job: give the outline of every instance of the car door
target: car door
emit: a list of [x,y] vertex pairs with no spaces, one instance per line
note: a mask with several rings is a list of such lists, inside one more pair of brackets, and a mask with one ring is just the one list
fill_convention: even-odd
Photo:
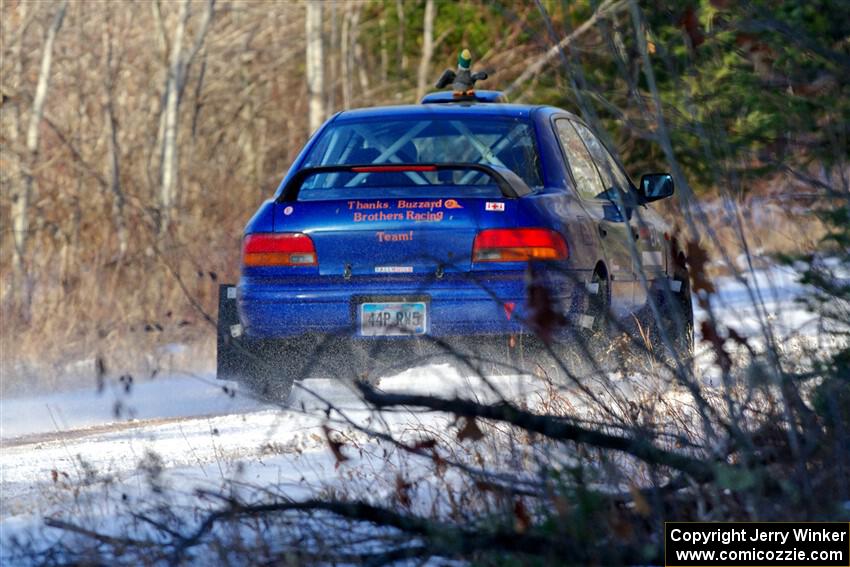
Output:
[[636,283],[634,300],[637,307],[646,302],[646,287],[641,284],[641,271],[649,284],[654,280],[664,276],[665,256],[659,228],[660,218],[648,208],[639,206],[636,192],[624,170],[596,136],[584,125],[577,121],[572,121],[573,126],[585,144],[594,160],[605,188],[607,197],[613,201],[621,224],[628,225],[629,231],[622,231],[623,241],[621,245],[628,251],[630,264]]
[[577,193],[599,239],[610,279],[611,299],[611,307],[614,312],[621,316],[632,311],[634,307],[635,279],[628,242],[631,237],[629,224],[621,219],[617,209],[609,199],[605,198],[606,188],[589,151],[574,127],[572,121],[565,117],[555,118],[556,131]]

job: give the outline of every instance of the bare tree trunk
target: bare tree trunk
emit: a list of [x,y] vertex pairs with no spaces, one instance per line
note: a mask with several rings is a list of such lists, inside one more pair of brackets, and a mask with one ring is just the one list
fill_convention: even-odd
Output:
[[352,16],[351,31],[352,48],[354,57],[354,63],[353,68],[356,69],[361,91],[361,94],[367,92],[369,88],[369,83],[365,60],[361,43],[359,41],[359,26],[362,7],[357,5]]
[[[8,104],[10,120],[7,148],[18,148],[23,129],[23,118],[20,104]],[[22,29],[16,43],[16,51],[11,55],[14,59],[14,82],[13,86],[16,91],[21,91],[24,80],[24,56],[23,44],[27,29]],[[0,177],[8,173],[7,181],[12,188],[24,186],[22,182],[24,167],[22,151],[6,152],[14,156],[9,170],[5,171],[0,170]],[[13,269],[13,276],[9,282],[4,282],[3,298],[13,304],[16,298],[17,287],[16,280],[17,272]],[[12,198],[11,221],[14,228],[17,201],[22,198],[15,193],[13,188]],[[27,3],[23,3],[18,7],[21,22],[27,22]],[[18,241],[13,236],[13,253]],[[5,116],[0,113],[0,121]]]
[[324,120],[324,107],[323,100],[324,92],[322,28],[322,4],[317,0],[308,0],[306,4],[306,73],[308,92],[309,114],[309,128],[312,133],[320,127]]
[[[147,162],[147,170],[148,180],[151,187],[161,182],[161,174],[163,159],[163,154],[165,130],[165,99],[167,92],[170,68],[168,61],[170,48],[163,15],[159,0],[154,0],[150,4],[153,17],[156,23],[157,35],[157,46],[161,54],[164,71],[163,79],[164,89],[161,95],[157,118],[158,126],[155,139],[151,145],[152,149],[149,154]],[[157,174],[155,182],[152,172],[154,159],[156,162]]]
[[187,55],[181,54],[181,68],[179,88],[180,100],[185,89],[189,69],[195,58],[204,46],[205,39],[209,31],[214,16],[216,0],[207,0],[205,13],[199,29],[196,34],[194,42],[191,49]]
[[[84,192],[85,181],[83,175],[77,175],[73,193],[68,200],[68,206],[74,212],[67,217],[68,227],[65,231],[60,256],[60,280],[66,293],[72,289],[75,279],[71,274],[72,268],[78,268],[79,241],[82,216],[81,196]],[[73,137],[76,147],[83,153],[83,134],[86,124],[86,106],[87,100],[84,82],[86,67],[81,58],[76,58],[74,66],[76,75],[75,82],[77,99],[76,104],[76,118]],[[75,12],[76,34],[76,41],[78,45],[86,45],[87,39],[83,32],[84,20],[81,16],[81,12],[86,8],[79,3]]]
[[348,110],[351,106],[352,92],[351,70],[352,64],[351,60],[350,39],[351,16],[349,4],[345,4],[343,16],[343,21],[340,46],[341,72],[343,103],[343,108]]
[[171,47],[170,66],[166,88],[165,115],[162,154],[160,196],[160,236],[166,232],[170,224],[174,206],[177,202],[177,195],[179,168],[179,159],[177,142],[179,123],[179,107],[186,80],[188,68],[202,46],[213,16],[215,0],[208,0],[206,13],[193,45],[189,53],[184,55],[182,46],[186,27],[191,11],[190,0],[183,0]]
[[380,38],[380,61],[381,83],[386,84],[388,77],[389,58],[386,33],[386,10],[382,10],[379,20]]
[[396,9],[398,21],[397,36],[397,51],[396,64],[399,65],[399,76],[401,76],[407,68],[407,56],[404,48],[405,32],[404,0],[396,0]]
[[167,64],[168,60],[168,55],[170,51],[170,47],[161,8],[160,0],[151,1],[151,8],[154,19],[157,24],[157,32],[156,36],[157,40],[158,48],[161,54],[163,64]]
[[204,80],[206,72],[207,60],[207,56],[205,52],[201,61],[201,65],[194,92],[194,102],[192,116],[192,122],[191,132],[193,143],[195,143],[197,136],[197,128],[199,115],[202,107],[201,96],[204,84]]
[[[115,81],[119,68],[113,68],[113,42],[111,21],[107,20],[107,24],[104,28],[103,36],[104,52],[104,88],[106,96],[104,107],[104,116],[108,132],[108,157],[110,188],[112,195],[112,212],[119,245],[119,258],[123,258],[127,250],[128,244],[128,236],[124,210],[125,206],[125,200],[120,181],[119,150],[114,95]],[[111,15],[107,12],[107,18]],[[109,10],[108,4],[105,9]]]
[[24,292],[28,287],[26,269],[24,262],[28,237],[29,223],[28,213],[34,185],[33,170],[36,164],[39,146],[39,128],[43,114],[49,82],[54,43],[63,22],[68,2],[65,0],[60,6],[47,32],[44,47],[36,89],[28,124],[26,139],[27,163],[22,176],[22,191],[13,202],[12,211],[13,237],[13,265],[14,281],[13,285],[23,313],[28,314],[28,294]]
[[419,100],[425,93],[428,82],[428,75],[434,47],[433,36],[433,31],[436,9],[434,0],[426,0],[423,31],[423,39],[422,54],[419,65],[417,79],[417,92],[416,99]]
[[170,223],[178,179],[178,162],[177,135],[179,112],[179,99],[182,45],[186,24],[190,15],[190,0],[183,0],[180,10],[172,44],[169,71],[166,89],[166,95],[160,189],[160,234],[164,234],[167,230]]
[[331,25],[330,36],[327,74],[329,78],[328,84],[326,88],[326,113],[329,115],[334,112],[336,105],[336,90],[338,83],[339,72],[340,44],[340,32],[337,3],[333,2],[330,5],[331,14],[330,19]]

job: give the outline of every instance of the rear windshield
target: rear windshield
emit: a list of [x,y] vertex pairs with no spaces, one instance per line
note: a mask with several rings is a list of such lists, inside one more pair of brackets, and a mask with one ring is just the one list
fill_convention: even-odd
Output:
[[[542,185],[537,147],[531,125],[524,120],[488,117],[469,119],[442,118],[345,121],[333,124],[324,131],[306,158],[305,167],[336,165],[466,163],[479,163],[504,167],[514,171],[531,189]],[[413,195],[438,197],[456,195],[491,198],[501,196],[501,192],[490,177],[482,172],[459,170],[455,171],[421,172],[331,173],[312,176],[306,180],[299,193],[298,200],[319,200],[351,197],[355,193],[360,198]]]

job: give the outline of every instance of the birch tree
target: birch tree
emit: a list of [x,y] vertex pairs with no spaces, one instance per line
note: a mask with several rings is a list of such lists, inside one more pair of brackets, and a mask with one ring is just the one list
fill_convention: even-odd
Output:
[[[0,119],[9,116],[8,137],[4,142],[7,150],[3,154],[9,155],[8,148],[15,148],[15,156],[11,162],[12,168],[0,168],[0,178],[13,186],[21,183],[24,169],[23,158],[23,152],[17,151],[22,133],[23,114],[20,103],[8,105],[9,114],[0,113]],[[29,23],[26,4],[22,4],[19,8],[19,20],[21,24],[14,51],[9,56],[14,60],[13,87],[17,92],[21,89],[24,79],[24,64],[25,54],[23,46],[25,34],[28,33]],[[17,201],[22,198],[15,193],[11,192],[12,202],[10,223],[15,233],[17,209]],[[17,290],[15,282],[18,270],[13,269],[13,280],[8,288],[4,285],[4,296],[14,299],[14,295]],[[13,234],[13,257],[15,261],[12,268],[17,268],[20,261],[16,253],[18,244],[16,234]],[[5,88],[0,96],[4,103],[7,97]]]
[[312,133],[320,127],[324,119],[324,104],[323,100],[324,88],[322,30],[322,4],[317,0],[309,0],[306,4],[306,71],[309,107],[309,128]]
[[171,57],[165,91],[165,129],[163,133],[162,150],[162,162],[160,166],[160,232],[165,233],[171,221],[171,210],[174,205],[174,196],[177,184],[177,122],[180,103],[179,99],[181,55],[183,48],[183,36],[186,32],[186,23],[190,15],[189,0],[183,0],[174,30],[174,37],[171,43]]
[[428,75],[430,67],[430,62],[432,58],[434,49],[433,30],[436,13],[436,9],[434,0],[426,0],[423,31],[422,54],[419,65],[417,79],[417,93],[416,97],[418,101],[425,93],[428,82]]
[[171,45],[170,62],[165,94],[164,129],[162,140],[162,149],[160,195],[160,235],[164,234],[168,229],[177,199],[179,164],[178,145],[179,109],[189,67],[202,46],[213,17],[215,0],[208,0],[207,7],[203,21],[190,51],[184,54],[183,43],[186,26],[191,14],[190,0],[183,0]]
[[58,9],[46,34],[36,89],[29,118],[26,137],[27,162],[23,170],[21,191],[13,201],[12,213],[13,233],[13,266],[14,278],[13,289],[18,295],[18,299],[26,301],[20,305],[26,314],[28,308],[24,291],[26,285],[26,268],[24,260],[26,252],[29,229],[29,209],[35,184],[34,173],[39,147],[39,128],[43,115],[48,88],[55,40],[64,20],[68,2],[64,0]]
[[178,173],[177,137],[179,104],[179,87],[180,81],[182,45],[186,24],[190,14],[190,0],[183,0],[172,40],[169,70],[166,86],[164,121],[164,130],[162,148],[160,195],[160,233],[166,233],[170,222]]
[[352,16],[351,36],[354,59],[354,67],[357,72],[357,77],[360,85],[361,93],[367,92],[369,88],[369,82],[367,70],[367,65],[360,40],[360,21],[362,6],[357,6]]
[[343,108],[348,110],[351,106],[352,92],[352,64],[350,32],[351,28],[351,12],[349,4],[345,4],[344,9],[340,45],[341,74],[343,103]]

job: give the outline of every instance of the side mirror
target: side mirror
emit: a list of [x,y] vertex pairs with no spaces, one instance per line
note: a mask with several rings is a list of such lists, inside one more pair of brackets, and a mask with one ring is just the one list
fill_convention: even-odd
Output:
[[643,175],[640,182],[639,192],[644,202],[651,202],[672,196],[674,192],[674,184],[672,176],[666,173],[657,173]]

